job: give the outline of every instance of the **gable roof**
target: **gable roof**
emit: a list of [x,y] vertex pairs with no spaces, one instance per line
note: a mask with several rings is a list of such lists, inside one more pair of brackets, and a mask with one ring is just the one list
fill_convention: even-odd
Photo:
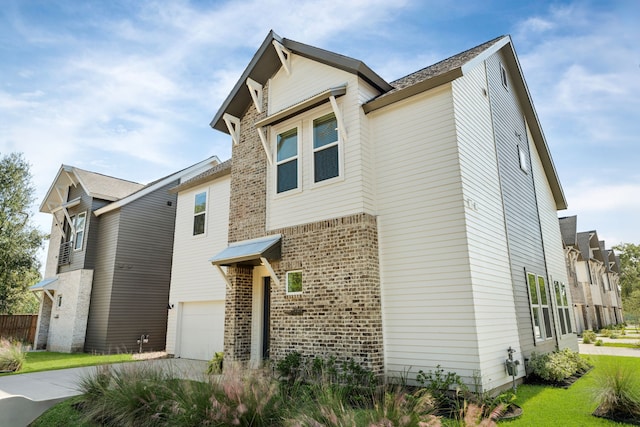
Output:
[[215,155],[193,165],[152,182],[134,193],[94,211],[94,215],[98,216],[122,207],[178,179],[180,179],[208,165],[220,163],[216,155]]
[[566,247],[570,246],[577,247],[577,216],[575,215],[573,216],[563,217],[559,218],[559,223],[563,242]]
[[170,189],[170,193],[177,193],[197,186],[204,183],[225,175],[229,175],[231,172],[232,158],[226,161],[213,166],[205,171],[186,181],[181,183],[177,186]]
[[271,30],[257,51],[228,96],[210,123],[211,127],[225,133],[229,133],[222,116],[227,113],[240,118],[252,102],[251,96],[245,85],[248,77],[263,85],[264,85],[273,74],[279,70],[282,65],[275,49],[272,45],[273,41],[278,42],[293,53],[348,72],[359,76],[375,87],[384,92],[393,89],[390,85],[361,61],[345,56],[281,37]]
[[505,66],[512,70],[513,86],[520,101],[533,138],[534,145],[543,165],[544,171],[555,201],[556,209],[562,210],[567,208],[567,202],[554,164],[516,54],[510,36],[501,36],[491,40],[401,78],[389,84],[361,61],[281,37],[271,30],[211,122],[212,128],[229,133],[222,116],[227,113],[240,118],[252,102],[250,92],[245,86],[248,76],[263,85],[282,65],[272,44],[275,40],[293,53],[360,76],[379,90],[381,94],[362,105],[364,112],[369,113],[409,97],[450,82],[460,77],[498,51],[502,51],[505,59]]
[[39,211],[45,213],[50,213],[56,208],[67,202],[67,200],[62,200],[59,191],[66,191],[66,187],[80,185],[84,192],[88,195],[94,198],[110,201],[115,201],[127,196],[141,189],[144,185],[138,183],[84,170],[73,166],[62,164],[55,178],[45,196],[41,204]]

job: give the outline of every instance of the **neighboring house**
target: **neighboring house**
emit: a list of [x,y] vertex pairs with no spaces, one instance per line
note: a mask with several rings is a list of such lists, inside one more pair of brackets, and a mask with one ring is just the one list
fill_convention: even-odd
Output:
[[[577,350],[570,294],[562,291],[568,280],[556,210],[566,209],[566,201],[509,36],[500,37],[388,84],[361,61],[290,40],[270,32],[212,121],[213,128],[232,135],[232,162],[229,172],[177,187],[180,204],[175,238],[182,248],[199,248],[178,260],[179,248],[175,251],[174,282],[179,288],[171,291],[170,304],[183,310],[170,310],[168,347],[178,354],[213,354],[220,316],[221,284],[206,276],[214,271],[194,273],[193,286],[202,289],[211,284],[205,295],[187,294],[189,283],[187,260],[192,266],[203,259],[200,252],[220,245],[224,239],[208,225],[211,236],[192,236],[199,194],[229,185],[227,248],[209,253],[226,283],[224,339],[225,360],[247,361],[256,366],[266,359],[280,360],[293,350],[311,356],[351,359],[379,375],[415,377],[418,370],[456,371],[468,383],[489,391],[512,383],[504,365],[511,347],[522,364],[533,353],[568,347]],[[196,319],[186,319],[187,305],[210,300],[212,332],[204,338],[212,343],[194,351],[192,342],[205,329],[185,338]]]
[[30,288],[35,292],[41,292],[40,314],[35,347],[64,352],[87,351],[105,353],[138,350],[161,350],[165,348],[168,295],[169,291],[176,205],[176,195],[167,191],[184,180],[190,178],[218,160],[213,157],[188,168],[158,180],[146,186],[64,165],[60,169],[41,205],[40,211],[52,214],[53,218],[44,280]]
[[585,232],[577,232],[577,216],[561,217],[560,222],[565,250],[566,263],[569,277],[569,287],[574,305],[577,332],[582,333],[585,329],[596,330],[611,325],[623,323],[622,306],[619,284],[619,260],[611,249],[606,249],[604,241],[599,240],[596,230]]
[[228,236],[231,161],[216,165],[169,191],[177,194],[177,206],[172,269],[169,302],[171,308],[168,318],[166,351],[176,357],[207,360],[212,358],[213,353],[223,351],[225,299],[225,281],[212,267],[207,261],[211,254],[226,248]]

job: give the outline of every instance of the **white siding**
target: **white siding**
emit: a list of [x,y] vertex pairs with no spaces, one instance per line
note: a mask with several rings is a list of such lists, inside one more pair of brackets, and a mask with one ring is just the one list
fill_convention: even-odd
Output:
[[[173,355],[176,349],[176,338],[180,314],[178,310],[181,303],[203,301],[223,301],[225,297],[225,289],[226,283],[217,270],[207,260],[227,247],[230,191],[230,177],[227,175],[202,185],[179,193],[177,205],[174,246],[171,283],[169,302],[175,307],[169,311],[167,331],[167,352]],[[195,195],[204,191],[208,191],[207,206],[206,231],[204,235],[193,236],[193,222],[194,200]]]
[[[545,174],[541,160],[534,144],[530,144],[532,170],[535,186],[545,258],[551,293],[550,293],[555,321],[555,332],[558,339],[558,344],[561,349],[567,347],[578,352],[576,334],[561,335],[560,325],[557,308],[555,303],[554,280],[569,286],[564,251],[562,244],[562,239],[555,201]],[[567,292],[568,306],[573,307],[570,292]],[[527,125],[527,137],[533,142],[531,134]],[[575,330],[576,320],[572,318],[572,330]],[[573,309],[569,311],[573,318]]]
[[447,86],[415,96],[369,114],[372,141],[376,150],[376,184],[378,199],[378,221],[386,369],[389,375],[399,374],[411,367],[411,378],[419,370],[431,370],[440,364],[445,371],[456,371],[470,382],[474,371],[479,369],[472,293],[465,227],[465,214],[456,140],[451,87]]
[[342,161],[340,167],[341,177],[314,184],[313,171],[312,119],[333,112],[329,102],[281,123],[271,126],[268,136],[272,153],[272,158],[276,159],[276,139],[278,134],[300,125],[298,132],[299,148],[298,166],[301,172],[301,180],[298,184],[300,189],[276,195],[275,164],[268,168],[267,179],[267,229],[274,229],[301,224],[363,212],[373,213],[372,190],[369,182],[365,182],[365,177],[371,177],[369,168],[365,174],[361,146],[365,141],[361,140],[361,121],[364,117],[361,106],[362,99],[370,99],[376,92],[354,75],[299,56],[294,55],[292,59],[292,74],[288,75],[281,69],[269,82],[269,112],[272,113],[297,103],[329,88],[347,83],[347,93],[336,100],[342,113],[348,137],[345,141],[341,134]]
[[[484,64],[480,64],[468,74],[452,83],[465,205],[468,245],[477,333],[477,340],[482,376],[481,380],[484,388],[492,389],[511,380],[505,373],[504,362],[507,356],[506,348],[513,347],[517,352],[516,357],[521,358],[520,342],[518,332],[505,224],[495,143],[493,137],[489,100],[486,94],[486,76]],[[524,368],[519,372],[524,376]]]

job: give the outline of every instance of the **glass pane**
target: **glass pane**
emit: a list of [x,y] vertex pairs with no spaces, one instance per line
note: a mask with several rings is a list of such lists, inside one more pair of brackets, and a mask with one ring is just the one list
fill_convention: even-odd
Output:
[[337,145],[318,151],[314,153],[314,174],[315,182],[318,182],[335,177],[339,175],[338,154],[338,146]]
[[277,144],[277,162],[293,157],[297,156],[297,130],[296,128],[278,135]]
[[554,286],[556,297],[556,301],[559,307],[563,305],[560,285],[557,281],[554,282]]
[[545,282],[544,278],[540,276],[538,276],[538,281],[540,298],[540,302],[543,306],[548,304],[547,300],[547,296]]
[[542,338],[540,324],[540,315],[539,308],[534,306],[533,310],[534,330],[534,331],[536,338]]
[[287,292],[289,293],[298,292],[302,292],[302,272],[298,271],[299,272],[287,272]]
[[553,336],[552,332],[550,316],[550,311],[548,307],[543,307],[542,309],[544,321],[545,330],[546,334],[546,338],[549,338]]
[[287,191],[293,189],[297,188],[297,159],[278,165],[277,168],[277,192],[279,193]]
[[530,290],[531,300],[531,304],[533,305],[537,305],[538,303],[537,290],[536,283],[536,279],[535,275],[531,274],[528,274],[529,290]]
[[83,243],[83,239],[84,231],[81,231],[76,234],[76,239],[74,245],[74,249],[77,250],[82,249]]
[[567,299],[567,293],[566,295],[567,290],[565,284],[561,284],[561,291],[563,303],[562,305],[564,306],[568,306],[569,305]]
[[86,216],[84,213],[78,215],[75,221],[75,226],[76,232],[83,231],[85,227],[85,220]]
[[196,194],[195,198],[195,202],[194,213],[196,214],[207,211],[206,210],[206,192]]
[[315,120],[314,121],[314,135],[313,140],[314,148],[318,148],[334,142],[338,140],[337,126],[337,122],[334,114],[330,114]]
[[573,332],[572,330],[570,316],[569,318],[570,314],[569,308],[565,308],[564,311],[566,320],[566,324],[568,332],[568,333],[572,333]]
[[196,235],[203,234],[205,229],[205,214],[200,214],[195,216],[194,217],[193,235]]
[[558,311],[560,324],[561,328],[561,334],[564,335],[567,333],[566,330],[565,322],[564,313],[562,309],[559,309]]

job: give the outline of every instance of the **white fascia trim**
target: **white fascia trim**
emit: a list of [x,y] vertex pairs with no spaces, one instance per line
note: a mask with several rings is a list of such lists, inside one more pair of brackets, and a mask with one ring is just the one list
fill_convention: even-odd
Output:
[[272,158],[268,145],[263,127],[257,127],[257,131],[259,136],[268,161],[269,165],[273,165],[273,162]]
[[280,282],[272,267],[266,258],[262,257],[260,257],[262,264],[268,271],[270,275],[270,276],[274,282],[278,287],[280,286]]
[[259,83],[249,77],[246,79],[246,84],[248,88],[253,101],[258,113],[262,113],[263,95],[263,86]]
[[240,138],[240,119],[227,113],[223,114],[223,120],[227,127],[231,136],[234,145],[238,145]]
[[337,121],[340,138],[345,143],[348,137],[342,114],[342,112],[339,107],[336,100],[335,96],[331,95],[329,98],[333,111]]
[[149,186],[115,202],[109,204],[95,211],[94,212],[95,216],[99,216],[103,214],[114,210],[153,192],[162,187],[208,164],[215,162],[216,164],[221,162],[215,155],[187,168],[173,174]]
[[291,75],[291,58],[292,52],[286,48],[279,42],[277,40],[273,40],[272,43],[281,62],[286,71],[287,75]]

